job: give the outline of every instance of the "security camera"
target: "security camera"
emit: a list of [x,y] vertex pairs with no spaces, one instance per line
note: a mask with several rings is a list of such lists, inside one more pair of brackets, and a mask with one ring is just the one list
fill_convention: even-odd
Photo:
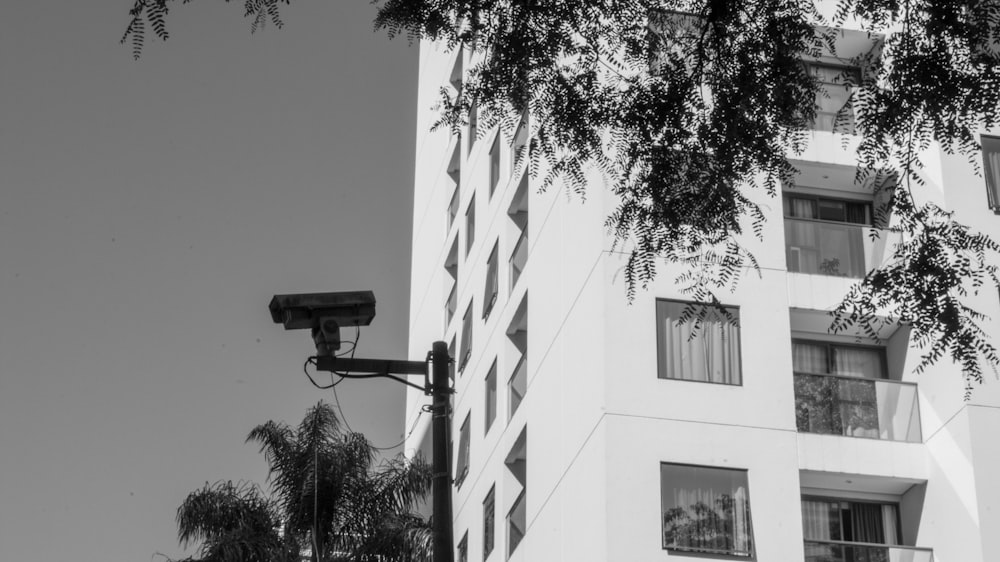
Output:
[[270,300],[269,309],[274,323],[284,324],[285,330],[310,329],[317,349],[318,356],[328,356],[341,347],[339,327],[344,326],[366,326],[370,324],[375,314],[375,299],[372,291],[346,292],[276,295]]

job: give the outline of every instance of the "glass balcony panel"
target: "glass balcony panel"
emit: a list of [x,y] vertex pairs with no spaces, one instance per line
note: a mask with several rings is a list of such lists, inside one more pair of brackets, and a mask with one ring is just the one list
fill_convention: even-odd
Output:
[[526,356],[522,355],[510,378],[508,383],[509,405],[509,416],[512,416],[516,412],[526,393],[526,381],[527,377],[526,368]]
[[797,430],[803,432],[873,438],[885,440],[913,442],[921,441],[916,385],[887,380],[795,373],[794,378]]
[[879,545],[864,543],[854,543],[834,541],[805,541],[805,562],[933,562],[933,550],[922,548],[888,545]]
[[873,229],[867,226],[854,224],[790,218],[785,217],[786,264],[789,272],[795,272],[857,278],[861,278],[870,270],[882,264],[890,254],[898,235],[882,230],[878,230],[879,237],[873,240],[870,235]]
[[526,264],[527,258],[527,235],[526,231],[522,231],[516,243],[513,251],[509,260],[510,276],[510,290],[513,290]]

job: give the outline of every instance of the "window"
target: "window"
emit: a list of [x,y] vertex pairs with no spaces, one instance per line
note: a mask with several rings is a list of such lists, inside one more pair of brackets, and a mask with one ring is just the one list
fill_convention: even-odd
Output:
[[469,471],[470,447],[470,414],[467,414],[461,426],[460,433],[457,460],[455,483],[456,487],[461,487],[462,484]]
[[828,342],[794,339],[792,345],[797,430],[803,432],[902,441],[917,442],[921,440],[916,385],[888,379],[885,349],[880,347],[841,344]]
[[449,357],[452,359],[449,362],[449,377],[453,384],[455,377],[456,353],[455,355],[456,347],[456,340],[454,336],[453,336],[449,344],[448,349]]
[[527,304],[527,298],[525,297],[514,314],[506,331],[512,354],[511,359],[517,359],[507,384],[508,398],[508,419],[510,419],[518,409],[526,394],[527,388],[527,353],[528,349]]
[[469,203],[466,213],[466,236],[465,255],[468,256],[475,238],[475,213],[476,209],[475,204],[475,195],[473,195]]
[[471,300],[463,317],[461,337],[461,346],[459,351],[460,357],[458,368],[459,372],[462,372],[471,356],[472,336],[472,304]]
[[512,486],[520,487],[520,491],[507,513],[506,519],[507,523],[507,553],[508,557],[514,552],[526,534],[527,519],[526,514],[526,479],[527,471],[526,444],[527,440],[525,427],[519,435],[505,459],[505,464],[513,481],[509,482]]
[[446,306],[445,329],[447,328],[455,314],[457,307],[457,283],[453,281],[452,286],[446,301]]
[[457,181],[447,208],[447,228],[449,231],[453,224],[458,212],[459,196],[459,191]]
[[483,502],[483,560],[487,559],[493,550],[494,545],[495,527],[495,485],[490,488],[486,497]]
[[661,463],[661,494],[663,549],[689,551],[748,557],[752,556],[753,546],[747,471],[741,470]]
[[834,541],[857,542],[888,545],[899,545],[901,541],[898,507],[896,503],[850,501],[834,498],[803,497],[801,501],[804,539],[808,541]]
[[468,120],[469,124],[469,130],[470,146],[475,143],[477,138],[478,116],[478,108],[476,103],[472,103],[469,112]]
[[814,130],[827,131],[848,134],[855,134],[855,117],[851,102],[852,88],[861,85],[861,73],[859,67],[843,66],[809,62],[807,66],[811,76],[820,84],[816,99],[816,119],[813,125]]
[[494,140],[489,153],[489,194],[491,198],[500,180],[500,135],[498,131],[494,138]]
[[498,245],[495,243],[487,261],[487,268],[483,306],[483,318],[487,319],[496,301],[498,293]]
[[871,227],[873,220],[872,203],[865,201],[840,200],[820,197],[786,195],[783,200],[785,221],[787,271],[859,278],[864,276],[866,270],[864,245],[865,227]]
[[521,163],[523,170],[526,160],[527,152],[526,148],[528,141],[528,118],[529,114],[527,108],[523,113],[517,128],[514,133],[511,148],[511,153],[509,161],[509,173],[512,177],[516,171],[518,163]]
[[[740,313],[736,307],[724,307],[725,314],[712,306],[657,299],[658,377],[665,379],[675,379],[735,385],[741,385],[740,343],[738,323]],[[693,306],[693,315],[687,322],[679,323],[687,306]],[[705,315],[699,320],[701,314]]]
[[1000,211],[1000,137],[993,137],[983,136],[981,138],[983,154],[983,165],[989,204],[990,208],[996,211]]
[[485,409],[484,434],[488,433],[496,417],[497,405],[497,362],[495,358],[486,376],[485,385]]
[[466,531],[463,535],[461,540],[459,541],[458,545],[457,562],[468,562],[468,532]]
[[511,254],[508,261],[510,292],[514,289],[526,264],[528,256],[528,174],[524,174],[508,209],[508,216],[515,230],[516,238]]

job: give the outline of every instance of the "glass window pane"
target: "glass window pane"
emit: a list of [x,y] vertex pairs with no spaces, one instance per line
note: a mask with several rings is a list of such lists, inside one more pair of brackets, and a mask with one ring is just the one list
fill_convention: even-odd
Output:
[[490,489],[483,503],[483,520],[484,524],[483,537],[483,559],[488,558],[494,547],[495,525],[495,486]]
[[470,452],[470,415],[467,413],[460,430],[460,435],[457,459],[457,465],[455,475],[455,482],[456,486],[460,486],[468,472]]
[[485,389],[485,426],[484,433],[488,432],[492,424],[496,417],[497,403],[497,364],[495,359],[486,376]]
[[687,322],[679,323],[687,303],[659,300],[657,304],[658,328],[658,352],[659,378],[665,378],[740,385],[741,378],[739,327],[733,323],[738,321],[738,309],[728,307],[724,310],[732,317],[732,321],[717,309],[709,308],[704,309],[705,315],[699,326],[696,321],[697,313]]
[[746,471],[738,470],[691,466],[662,463],[661,468],[661,493],[663,548],[670,549],[696,551],[748,557],[752,555],[752,538],[748,489]]
[[983,136],[981,139],[983,154],[984,174],[988,192],[988,201],[991,208],[996,209],[1000,208],[1000,137],[991,137]]
[[841,201],[833,201],[820,199],[818,202],[818,208],[819,218],[825,220],[830,220],[834,221],[845,222],[846,218],[846,203]]

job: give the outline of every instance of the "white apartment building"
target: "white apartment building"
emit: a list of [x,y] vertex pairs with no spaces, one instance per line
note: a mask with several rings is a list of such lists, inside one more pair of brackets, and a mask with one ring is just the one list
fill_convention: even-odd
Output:
[[[886,240],[874,244],[864,231],[874,226],[872,190],[854,185],[853,145],[820,117],[809,149],[797,158],[798,186],[761,203],[768,212],[763,241],[746,240],[761,264],[760,275],[748,271],[735,292],[721,294],[739,327],[710,319],[696,339],[672,322],[686,302],[666,268],[629,304],[623,274],[626,255],[614,251],[603,222],[617,202],[596,180],[583,199],[554,187],[543,194],[511,156],[525,144],[525,128],[510,142],[494,130],[467,131],[458,138],[445,130],[430,131],[440,87],[458,87],[474,53],[421,43],[415,182],[409,356],[421,357],[435,340],[449,341],[455,362],[452,437],[454,535],[457,562],[739,560],[780,562],[990,562],[1000,559],[989,537],[1000,531],[1000,384],[989,378],[965,402],[960,368],[944,361],[918,376],[912,372],[920,357],[905,327],[887,329],[879,342],[828,333],[828,314],[857,277],[887,254]],[[925,194],[973,228],[1000,238],[1000,139],[984,136],[986,180],[961,157],[928,150]],[[408,451],[430,452],[430,416],[420,411],[427,397],[411,389],[407,402]],[[995,292],[985,291],[971,302],[990,317],[985,329],[1000,334],[1000,303]],[[833,59],[815,64],[819,76],[843,62]],[[868,39],[845,31],[845,41]]]

